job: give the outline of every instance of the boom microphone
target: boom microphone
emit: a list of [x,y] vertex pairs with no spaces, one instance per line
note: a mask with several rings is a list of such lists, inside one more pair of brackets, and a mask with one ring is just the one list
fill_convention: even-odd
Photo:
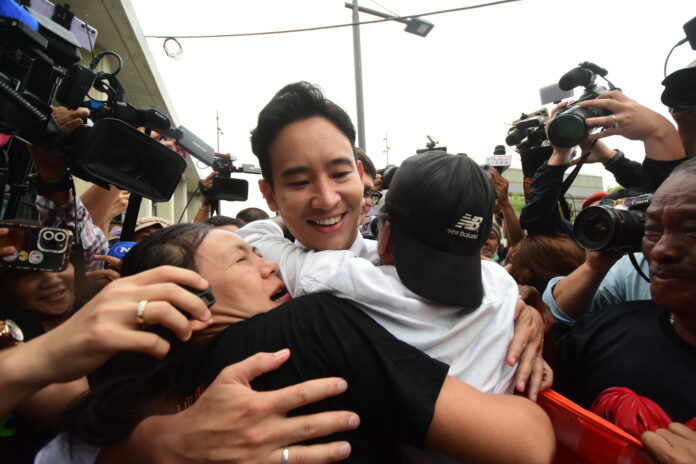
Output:
[[576,67],[564,74],[559,81],[558,85],[562,90],[569,91],[579,86],[583,86],[587,83],[593,81],[593,74],[590,70],[580,67]]

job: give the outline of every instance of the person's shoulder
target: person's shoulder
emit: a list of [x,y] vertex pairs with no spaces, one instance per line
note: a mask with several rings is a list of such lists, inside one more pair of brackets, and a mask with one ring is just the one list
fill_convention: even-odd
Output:
[[504,267],[497,263],[492,261],[481,259],[481,274],[483,286],[485,292],[500,290],[512,287],[516,287],[517,284],[510,274],[506,271]]

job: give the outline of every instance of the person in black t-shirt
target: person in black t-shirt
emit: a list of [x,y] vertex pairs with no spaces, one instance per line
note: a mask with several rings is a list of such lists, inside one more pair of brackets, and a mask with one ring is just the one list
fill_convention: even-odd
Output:
[[[277,274],[277,265],[256,255],[250,246],[234,234],[220,230],[211,230],[203,224],[188,224],[168,228],[153,235],[131,250],[123,261],[122,270],[124,275],[142,271],[147,267],[165,264],[193,267],[205,278],[208,272],[223,273],[230,286],[213,289],[217,302],[211,307],[213,322],[193,344],[181,344],[172,339],[170,355],[162,361],[127,353],[118,354],[91,377],[92,391],[72,413],[68,429],[74,439],[100,445],[121,439],[147,415],[172,413],[188,407],[225,366],[258,351],[275,351],[289,346],[292,352],[291,361],[276,371],[253,380],[252,387],[264,391],[319,377],[335,376],[346,379],[349,388],[343,395],[291,412],[295,414],[348,408],[361,416],[361,427],[339,436],[351,442],[353,462],[400,462],[396,444],[402,443],[432,448],[458,459],[482,462],[548,462],[553,454],[554,441],[548,419],[538,407],[526,399],[509,395],[486,395],[447,375],[448,367],[400,341],[350,303],[332,296],[319,294],[291,300]],[[335,440],[335,434],[323,440]]]
[[[650,266],[650,292],[653,300],[625,303],[599,312],[587,313],[559,343],[560,360],[557,372],[558,390],[587,407],[602,390],[611,387],[626,387],[656,402],[674,421],[688,421],[696,416],[696,372],[694,368],[696,364],[696,267],[696,159],[690,159],[679,166],[658,189],[648,209],[642,248],[644,255]],[[690,445],[696,455],[696,441]]]

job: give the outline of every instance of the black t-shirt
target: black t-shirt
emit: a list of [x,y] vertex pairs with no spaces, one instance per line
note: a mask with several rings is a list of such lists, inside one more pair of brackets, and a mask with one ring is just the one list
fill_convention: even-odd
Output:
[[559,340],[559,361],[554,388],[574,401],[587,408],[602,391],[611,387],[626,387],[656,402],[675,421],[684,422],[696,416],[696,346],[691,345],[678,336],[669,320],[669,313],[651,300],[627,302],[598,312],[588,313],[576,323],[572,331]]
[[293,415],[332,410],[352,410],[361,416],[361,424],[358,430],[317,439],[312,443],[346,440],[352,444],[351,462],[400,462],[399,452],[394,445],[401,443],[422,447],[434,413],[434,405],[448,371],[447,365],[398,340],[373,320],[349,302],[327,294],[313,294],[294,299],[280,307],[229,327],[212,339],[197,347],[189,367],[179,377],[193,398],[201,386],[209,386],[223,368],[260,351],[273,352],[285,348],[291,349],[291,358],[276,371],[265,374],[252,382],[252,388],[261,391],[277,389],[311,379],[332,376],[342,377],[348,381],[348,390],[343,394],[293,411]]

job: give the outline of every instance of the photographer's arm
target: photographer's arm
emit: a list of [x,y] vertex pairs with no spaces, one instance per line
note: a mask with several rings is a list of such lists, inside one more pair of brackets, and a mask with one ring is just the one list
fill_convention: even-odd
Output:
[[[193,221],[194,222],[202,222],[210,217],[211,211],[210,199],[207,195],[203,194],[203,198],[200,206]],[[215,171],[212,171],[206,178],[201,180],[201,182],[206,189],[210,190],[213,186],[213,181],[214,177],[219,174]]]
[[556,283],[552,290],[552,295],[558,308],[570,318],[576,320],[586,312],[590,306],[597,291],[608,272],[620,257],[622,253],[610,252],[586,251],[586,261],[570,274]]
[[496,193],[497,200],[504,218],[504,228],[505,234],[508,240],[508,246],[513,246],[524,238],[524,232],[520,226],[520,222],[509,200],[508,189],[509,182],[495,169],[491,169],[491,174],[490,181]]
[[93,185],[80,195],[83,204],[88,211],[94,224],[99,226],[106,236],[108,233],[108,227],[111,220],[126,209],[128,198],[128,192],[124,191],[112,186],[107,190],[97,185]]

